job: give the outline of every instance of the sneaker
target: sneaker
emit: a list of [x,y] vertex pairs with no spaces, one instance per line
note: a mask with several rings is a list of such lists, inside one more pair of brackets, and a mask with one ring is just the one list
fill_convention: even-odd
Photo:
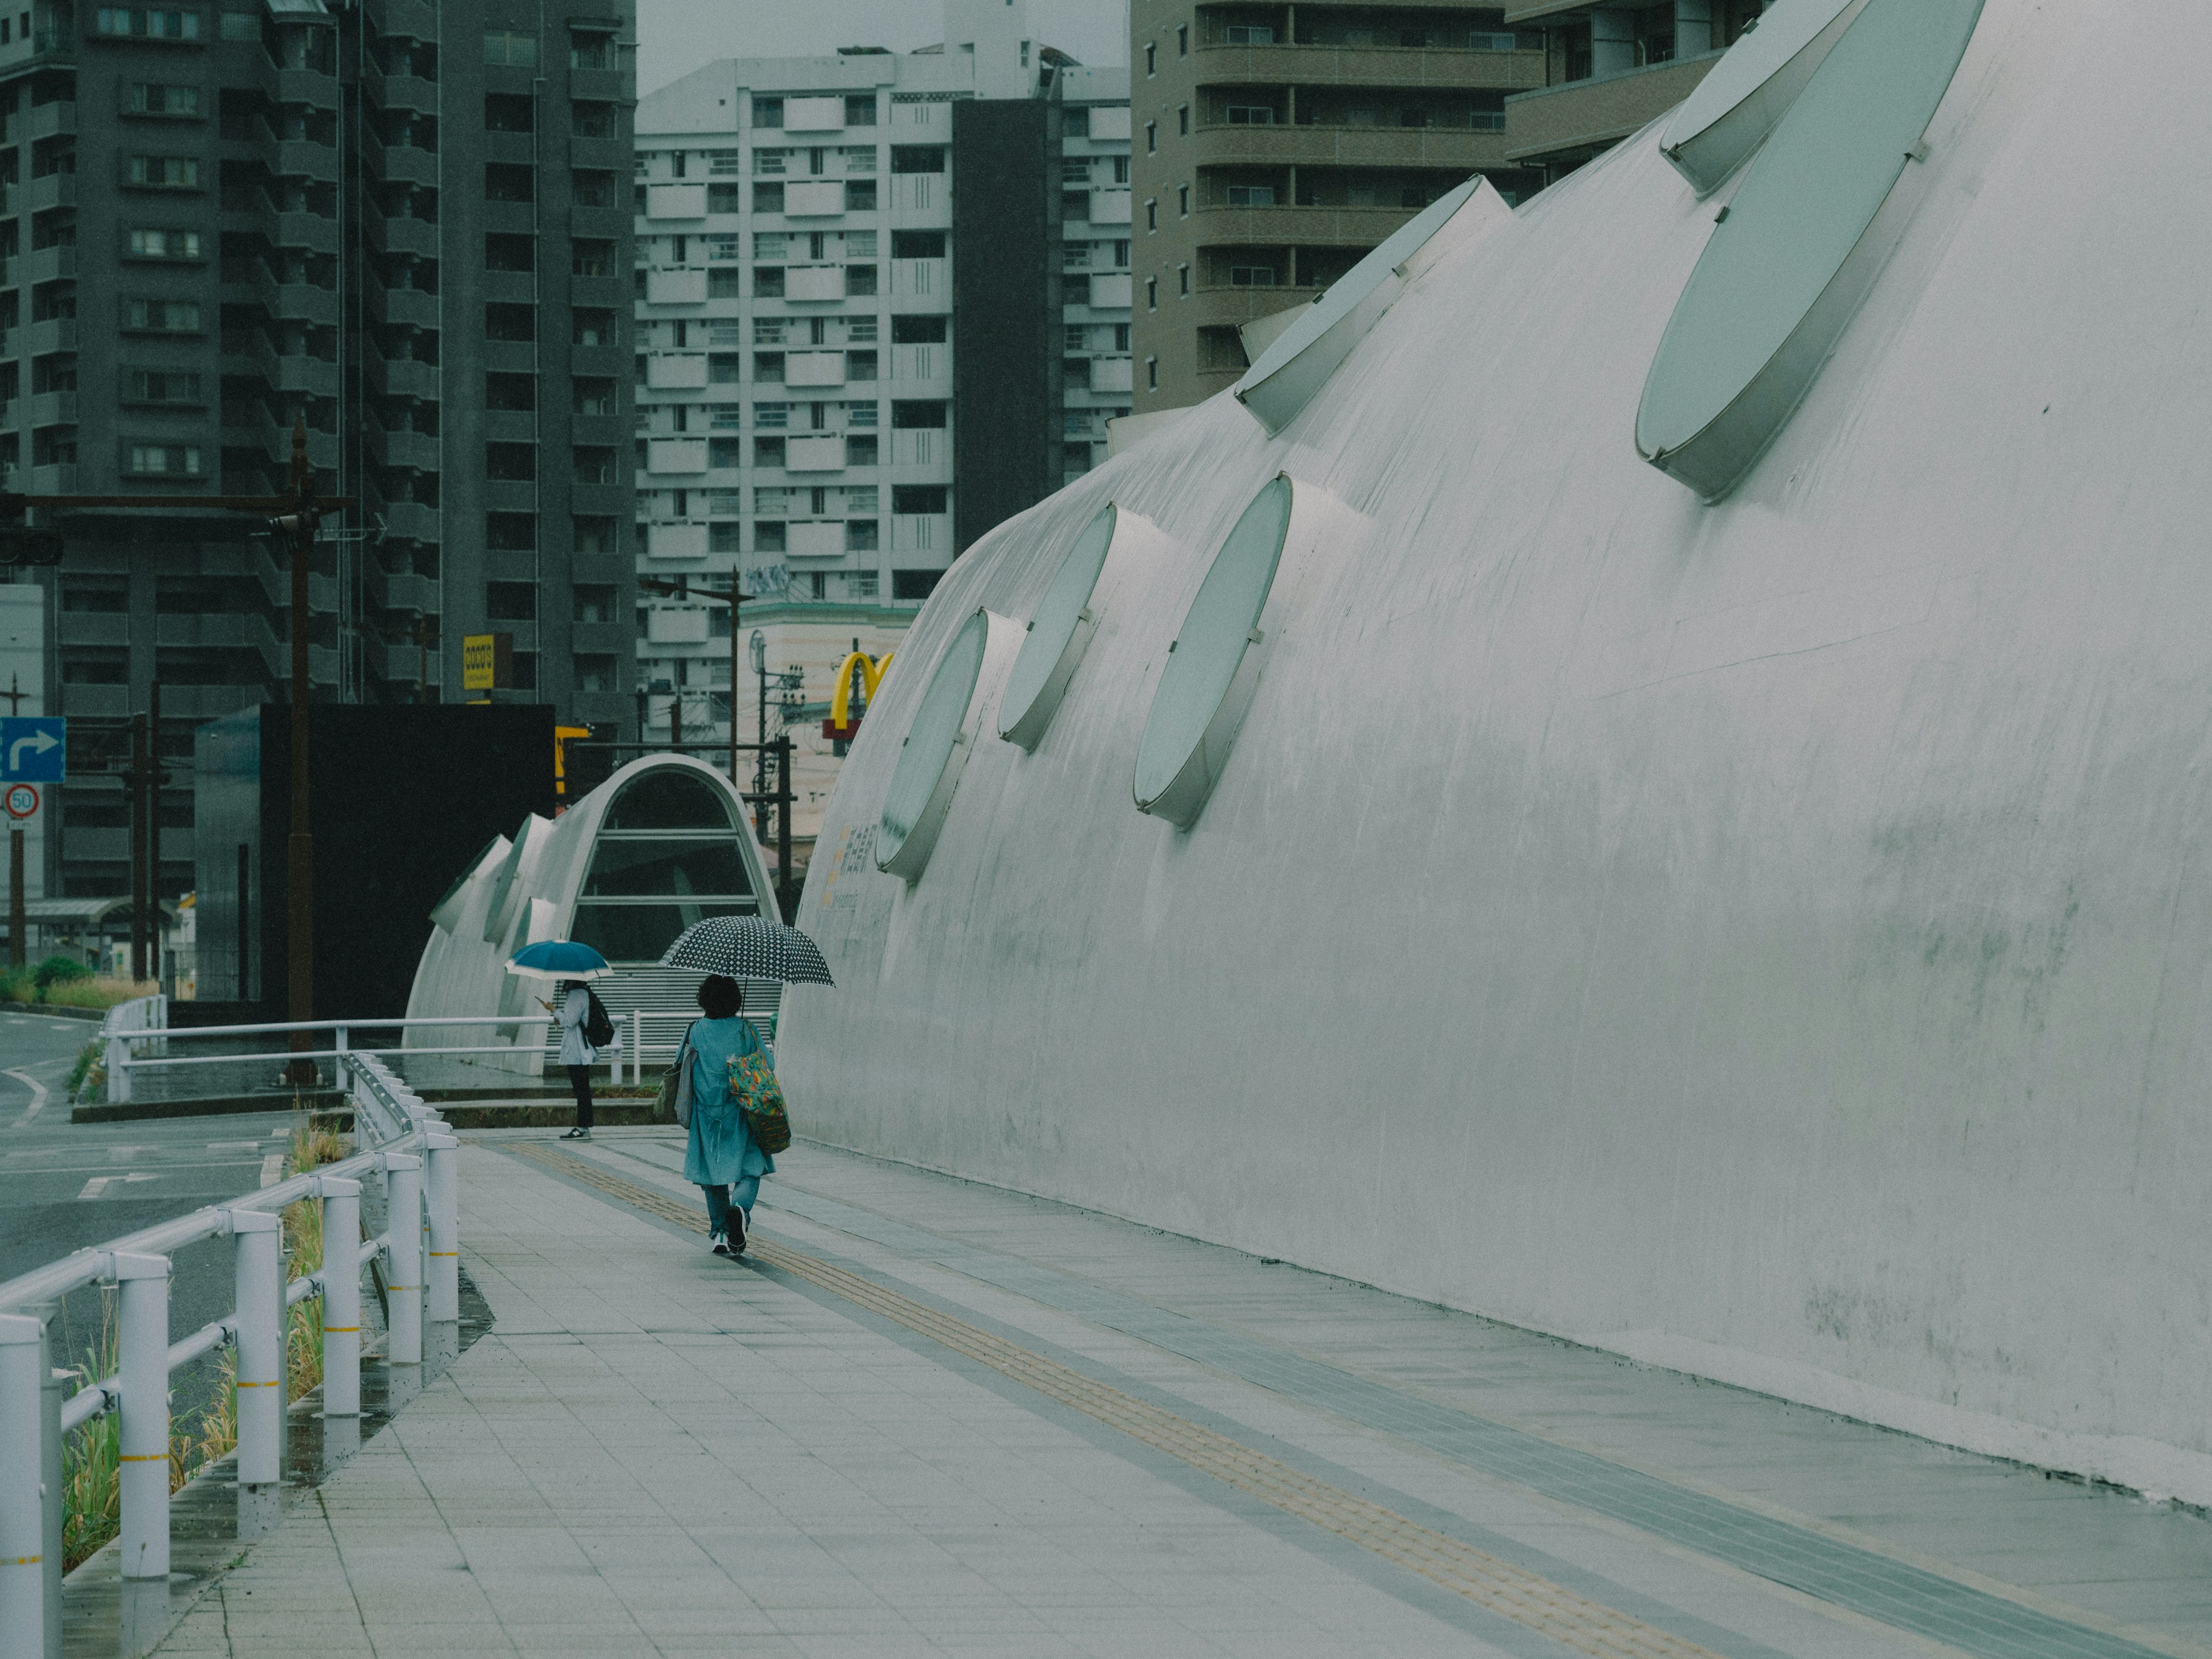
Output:
[[722,1256],[728,1256],[733,1254],[724,1233],[717,1232],[712,1235],[712,1254]]
[[727,1253],[733,1256],[742,1255],[746,1248],[746,1212],[733,1206],[729,1212],[729,1248]]
[[592,1131],[586,1127],[579,1127],[573,1128],[560,1138],[563,1139],[588,1141],[592,1139]]

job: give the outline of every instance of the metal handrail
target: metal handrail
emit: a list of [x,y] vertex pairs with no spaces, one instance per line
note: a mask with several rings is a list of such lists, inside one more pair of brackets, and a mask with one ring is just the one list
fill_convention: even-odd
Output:
[[[236,1487],[241,1539],[271,1523],[282,1474],[287,1310],[320,1296],[326,1444],[341,1443],[361,1417],[362,1265],[380,1256],[386,1261],[386,1355],[397,1402],[419,1387],[427,1315],[436,1360],[459,1352],[458,1144],[440,1117],[376,1057],[354,1051],[340,1056],[358,1124],[375,1147],[235,1200],[84,1250],[0,1285],[0,1659],[29,1659],[44,1652],[61,1595],[61,1436],[107,1412],[118,1413],[121,1571],[126,1596],[139,1586],[166,1599],[169,1560],[169,1373],[222,1346],[236,1351]],[[118,1370],[60,1399],[46,1327],[58,1297],[101,1279],[119,1286]],[[172,1344],[167,1339],[171,1251],[224,1235],[235,1239],[236,1304],[231,1314]],[[323,1203],[325,1261],[320,1272],[285,1283],[278,1209],[311,1197]],[[386,1232],[361,1240],[362,1178],[374,1176],[385,1185]]]

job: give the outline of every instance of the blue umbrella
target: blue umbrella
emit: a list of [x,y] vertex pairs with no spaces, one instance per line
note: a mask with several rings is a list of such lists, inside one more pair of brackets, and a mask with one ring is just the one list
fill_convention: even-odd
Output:
[[569,940],[544,940],[526,946],[507,963],[507,972],[521,977],[551,981],[571,980],[586,981],[609,976],[614,970],[604,957],[590,946]]

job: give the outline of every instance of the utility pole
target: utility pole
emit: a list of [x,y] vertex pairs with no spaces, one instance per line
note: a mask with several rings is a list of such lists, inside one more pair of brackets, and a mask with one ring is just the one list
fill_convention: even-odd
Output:
[[158,678],[151,684],[149,723],[148,769],[145,793],[147,834],[148,953],[150,972],[141,977],[161,978],[162,933],[160,889],[161,831],[160,815],[161,791],[168,776],[162,768],[160,750],[161,727],[161,688]]
[[415,700],[419,704],[428,703],[427,670],[428,648],[432,638],[427,623],[427,613],[418,609],[416,612],[411,637],[418,647],[418,678]]
[[148,769],[146,716],[140,713],[131,717],[131,756],[128,776],[131,805],[131,912],[130,970],[134,982],[145,980],[147,915],[146,868],[148,845],[145,780]]
[[[307,451],[307,432],[302,414],[295,422],[290,472],[294,512],[274,521],[273,527],[286,535],[291,552],[291,822],[288,846],[288,1018],[295,1023],[313,1018],[313,849],[309,776],[310,744],[309,562],[322,511]],[[313,1061],[294,1060],[286,1067],[285,1079],[297,1086],[312,1085],[317,1078]],[[291,1033],[291,1048],[301,1052],[313,1048],[312,1032],[299,1030]]]
[[[749,643],[757,678],[757,732],[755,796],[764,796],[767,793],[766,686],[766,642],[764,635],[757,629]],[[766,841],[766,803],[757,800],[754,813],[757,840]]]
[[736,689],[739,682],[738,637],[742,600],[738,568],[733,564],[730,573],[729,624],[730,659],[728,713],[729,774],[733,790],[741,787],[738,775]]
[[796,896],[791,874],[792,813],[794,797],[792,785],[793,740],[787,731],[781,734],[777,742],[778,769],[778,848],[777,895],[781,920],[787,924],[793,920]]

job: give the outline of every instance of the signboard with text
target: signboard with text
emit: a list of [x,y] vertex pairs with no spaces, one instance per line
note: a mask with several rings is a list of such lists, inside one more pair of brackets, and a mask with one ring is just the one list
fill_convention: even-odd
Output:
[[465,635],[462,643],[463,690],[470,692],[508,688],[512,684],[513,635],[504,633]]

